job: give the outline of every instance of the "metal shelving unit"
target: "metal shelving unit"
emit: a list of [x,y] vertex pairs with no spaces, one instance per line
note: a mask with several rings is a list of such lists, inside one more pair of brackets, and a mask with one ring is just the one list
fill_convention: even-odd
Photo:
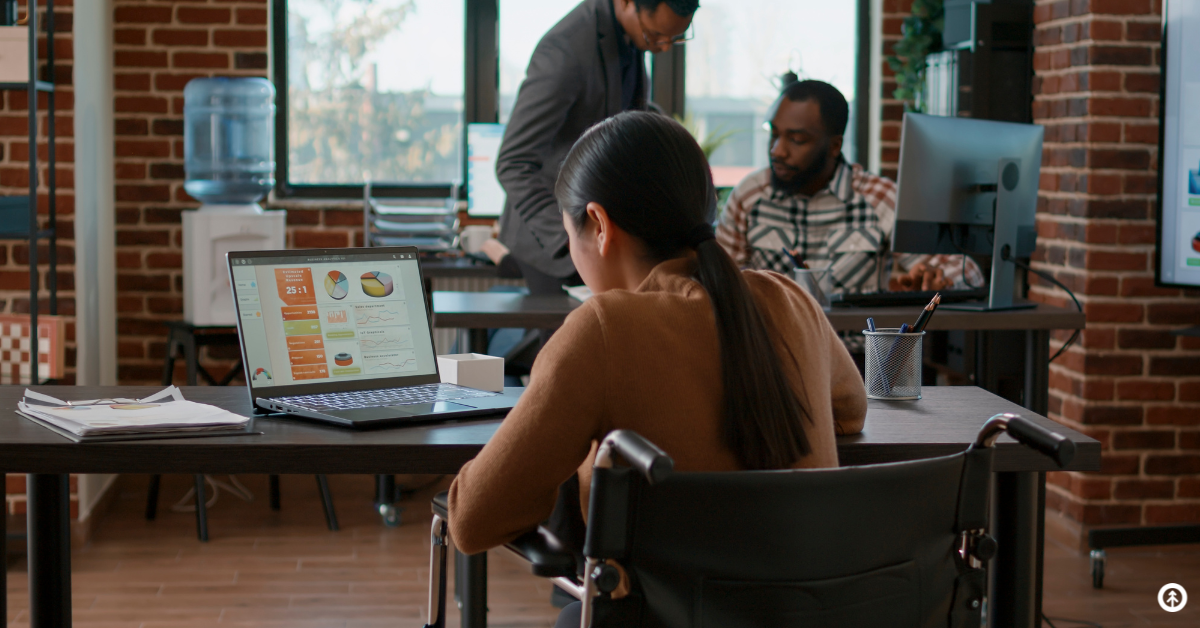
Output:
[[[46,0],[46,75],[50,80],[38,80],[38,12],[36,0],[27,0],[25,21],[16,21],[16,25],[25,25],[28,29],[28,81],[15,83],[0,83],[0,91],[26,91],[28,95],[29,188],[27,197],[7,197],[9,210],[0,219],[0,239],[24,239],[28,241],[30,278],[30,383],[39,383],[38,338],[37,328],[39,286],[38,247],[42,240],[48,243],[48,266],[47,283],[50,315],[57,315],[56,148],[55,103],[54,0]],[[39,166],[38,147],[38,99],[40,94],[47,94],[47,110],[48,220],[45,230],[40,227],[38,213]],[[16,18],[16,0],[3,0],[0,6],[8,18]],[[19,200],[25,199],[24,208],[27,213],[27,224],[20,226]]]

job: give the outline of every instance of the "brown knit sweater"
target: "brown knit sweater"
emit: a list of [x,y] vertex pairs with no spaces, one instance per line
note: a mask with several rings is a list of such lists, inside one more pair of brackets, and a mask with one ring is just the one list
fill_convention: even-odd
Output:
[[[706,290],[691,277],[692,260],[676,259],[659,264],[635,291],[614,290],[595,296],[570,314],[536,359],[527,391],[477,457],[465,464],[449,490],[450,532],[458,548],[470,555],[502,544],[545,521],[555,506],[558,486],[579,471],[582,503],[586,509],[595,446],[610,430],[630,428],[659,446],[674,459],[676,471],[727,471],[741,468],[721,436],[721,364],[713,311]],[[864,386],[856,367],[818,305],[791,280],[770,271],[744,271],[745,277],[778,342],[787,343],[795,362],[782,350],[778,352],[799,399],[813,422],[804,425],[813,452],[793,465],[797,468],[837,467],[835,435],[861,432],[867,406]]]

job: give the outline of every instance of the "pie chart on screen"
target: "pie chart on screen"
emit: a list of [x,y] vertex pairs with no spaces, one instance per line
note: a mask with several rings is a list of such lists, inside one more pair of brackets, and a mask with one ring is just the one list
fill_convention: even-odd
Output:
[[367,295],[376,298],[381,298],[386,297],[392,294],[394,287],[393,281],[391,276],[385,273],[378,271],[372,271],[363,274],[360,278],[362,290]]
[[324,280],[324,286],[325,290],[330,297],[336,300],[344,299],[348,294],[349,283],[347,277],[342,273],[338,271],[330,271],[326,276]]
[[1200,253],[1200,233],[1197,233],[1193,238],[1191,242],[1192,249],[1196,252]]

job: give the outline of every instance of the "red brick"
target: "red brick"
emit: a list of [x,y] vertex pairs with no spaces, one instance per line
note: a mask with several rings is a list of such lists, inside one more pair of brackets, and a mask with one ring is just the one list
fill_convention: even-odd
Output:
[[1171,376],[1175,377],[1184,376],[1200,376],[1200,356],[1182,356],[1178,357],[1170,356],[1151,356],[1149,373],[1153,375]]
[[0,271],[0,290],[21,290],[25,291],[29,290],[29,282],[30,276],[28,271]]
[[1200,406],[1164,406],[1160,407],[1146,407],[1146,424],[1151,425],[1200,425]]
[[176,16],[180,23],[195,24],[229,24],[232,18],[232,13],[230,9],[225,8],[177,7]]
[[1174,449],[1176,440],[1174,431],[1154,430],[1128,430],[1124,431],[1115,431],[1112,436],[1114,450],[1145,449]]
[[172,19],[170,7],[136,6],[130,7],[117,7],[114,12],[114,23],[119,25],[130,23],[170,23]]
[[1145,473],[1149,475],[1169,475],[1200,474],[1200,455],[1192,454],[1177,455],[1167,454],[1149,454],[1145,462]]
[[1194,523],[1200,520],[1200,503],[1178,503],[1176,504],[1146,504],[1145,509],[1145,519],[1147,524],[1154,525]]
[[1138,425],[1142,423],[1142,408],[1137,406],[1085,406],[1080,421],[1086,425],[1095,425],[1099,424],[1110,425]]
[[330,210],[322,211],[323,223],[327,226],[342,226],[351,227],[359,229],[363,228],[363,221],[358,211],[336,210]]
[[137,251],[117,251],[116,256],[116,266],[120,269],[138,269],[142,267],[141,258],[141,253]]
[[1169,499],[1174,497],[1175,491],[1174,482],[1169,480],[1118,479],[1115,483],[1113,495],[1116,499],[1128,500],[1153,499]]
[[227,47],[254,48],[254,47],[263,48],[267,47],[267,34],[265,30],[216,30],[213,35],[213,41],[216,46]]
[[1168,325],[1193,325],[1200,324],[1200,302],[1181,302],[1179,303],[1152,303],[1147,305],[1147,321],[1153,324]]
[[144,45],[146,38],[146,33],[145,29],[135,28],[119,28],[114,30],[114,43],[118,45]]
[[119,292],[127,292],[131,291],[146,292],[168,292],[170,289],[170,275],[162,275],[124,274],[118,274],[117,279],[117,288]]
[[115,98],[114,110],[118,113],[166,113],[168,106],[167,100],[163,98],[150,96],[119,96]]
[[1121,400],[1166,401],[1173,401],[1175,397],[1175,384],[1170,382],[1135,380],[1124,380],[1117,383],[1117,398]]
[[163,185],[134,185],[122,184],[116,186],[116,200],[119,202],[136,202],[147,201],[164,202],[169,200],[170,192],[169,186]]
[[1141,506],[1132,505],[1084,504],[1080,506],[1079,520],[1086,525],[1101,525],[1136,524],[1140,522],[1141,516]]
[[1128,122],[1124,125],[1125,141],[1128,143],[1157,144],[1159,140],[1159,130],[1157,122],[1149,124]]
[[188,82],[194,79],[207,76],[203,74],[192,73],[180,74],[157,73],[154,78],[155,89],[162,91],[182,91]]
[[1200,450],[1200,431],[1180,431],[1178,437],[1178,447],[1182,450]]
[[1200,477],[1196,478],[1180,478],[1177,491],[1177,497],[1182,498],[1200,498]]
[[149,91],[151,83],[150,78],[150,74],[146,73],[129,74],[123,73],[114,74],[114,89],[118,91]]
[[[317,225],[321,224],[322,213],[320,210],[304,209],[291,209],[287,211],[286,222],[287,226],[300,225]],[[361,218],[359,222],[361,225]]]
[[1098,473],[1109,475],[1136,475],[1139,471],[1139,455],[1115,454],[1105,452],[1101,454],[1101,467]]
[[1136,271],[1147,269],[1147,254],[1139,252],[1132,252],[1088,251],[1086,255],[1085,267],[1089,270]]
[[1141,375],[1143,371],[1144,361],[1141,355],[1103,354],[1090,353],[1082,356],[1083,362],[1078,370],[1087,375],[1108,375],[1112,376],[1131,375]]
[[155,29],[152,37],[155,44],[166,46],[190,46],[203,47],[208,45],[208,31],[199,29]]
[[153,68],[162,67],[164,68],[168,66],[168,56],[166,52],[158,51],[147,51],[139,50],[135,51],[127,50],[117,50],[114,54],[114,65],[117,67],[140,67]]
[[114,175],[117,180],[131,180],[144,179],[146,175],[146,169],[145,164],[135,163],[117,163],[115,166]]
[[1140,328],[1122,329],[1118,332],[1118,341],[1120,349],[1174,349],[1177,343],[1177,337],[1164,330]]
[[1074,495],[1086,499],[1110,499],[1112,492],[1112,480],[1108,478],[1103,478],[1081,475],[1083,474],[1071,474],[1070,480],[1069,489]]
[[175,52],[172,58],[173,66],[177,68],[194,68],[227,69],[229,66],[229,55],[224,53]]
[[1200,402],[1200,382],[1197,381],[1179,382],[1179,400],[1183,402]]
[[115,152],[120,157],[166,157],[170,155],[170,146],[169,142],[158,140],[138,140],[122,139],[115,142]]
[[1143,306],[1135,303],[1099,303],[1094,302],[1084,304],[1084,311],[1089,323],[1111,322],[1126,323],[1141,322],[1143,318]]
[[1153,277],[1124,277],[1121,281],[1121,296],[1130,297],[1178,297],[1180,293],[1179,289],[1171,288],[1161,288],[1156,286]]
[[182,268],[183,259],[181,252],[152,252],[147,255],[146,260],[146,267],[154,269],[178,269]]

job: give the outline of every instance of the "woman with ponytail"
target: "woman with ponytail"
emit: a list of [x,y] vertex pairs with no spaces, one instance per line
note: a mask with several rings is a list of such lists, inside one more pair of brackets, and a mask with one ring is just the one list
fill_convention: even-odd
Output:
[[684,127],[667,117],[647,112],[626,112],[595,125],[578,140],[563,163],[555,189],[576,269],[595,295],[574,311],[539,353],[525,394],[478,456],[464,466],[450,489],[450,532],[461,552],[477,553],[509,541],[547,519],[555,507],[559,487],[578,472],[584,505],[596,443],[614,429],[633,429],[673,457],[677,472],[837,467],[835,435],[861,432],[866,410],[865,390],[858,371],[818,305],[789,278],[767,271],[739,271],[714,238],[715,194],[705,155]]

